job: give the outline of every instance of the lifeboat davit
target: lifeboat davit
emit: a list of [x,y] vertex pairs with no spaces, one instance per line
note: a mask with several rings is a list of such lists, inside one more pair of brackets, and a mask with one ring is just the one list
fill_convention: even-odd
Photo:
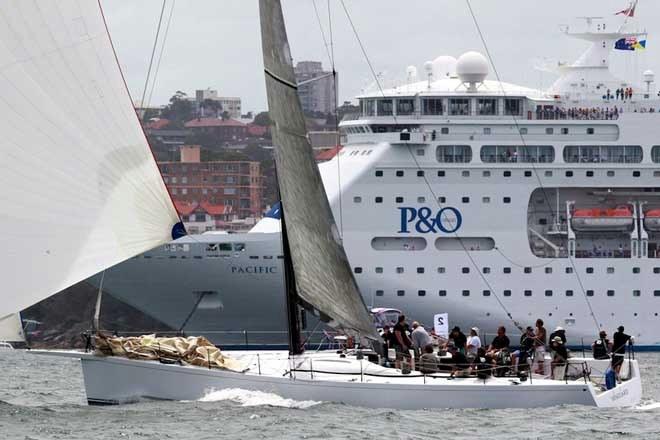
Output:
[[645,213],[644,218],[644,226],[646,230],[651,231],[660,231],[660,209],[651,209]]
[[[633,227],[633,211],[627,206],[617,206],[619,207],[606,209],[600,208],[576,209],[573,213],[571,224],[574,230],[581,231],[630,231]],[[657,226],[660,228],[660,221]]]

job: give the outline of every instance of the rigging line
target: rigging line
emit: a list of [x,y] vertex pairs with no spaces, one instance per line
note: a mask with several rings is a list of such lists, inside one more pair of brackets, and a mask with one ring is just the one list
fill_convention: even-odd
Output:
[[[506,97],[506,92],[502,84],[499,73],[497,69],[484,36],[470,2],[470,0],[465,0],[469,11],[490,63],[492,67],[503,95]],[[569,252],[567,256],[584,297],[593,320],[596,326],[597,330],[600,330],[600,325],[589,300],[583,283],[579,275],[574,261]],[[519,122],[515,115],[511,115],[524,148],[527,149],[527,145],[523,135],[520,130]],[[530,162],[531,167],[541,188],[544,189],[540,176],[534,162]],[[542,190],[544,198],[552,213],[552,205],[545,190]],[[560,214],[557,211],[557,216]]]
[[335,63],[334,44],[333,37],[332,16],[330,4],[330,0],[327,0],[328,21],[329,33],[330,50],[332,67],[333,73],[335,70]]
[[314,9],[319,28],[321,34],[328,58],[328,62],[332,65],[333,63],[328,44],[322,24],[319,12],[316,4],[316,0],[312,0],[312,2]]
[[533,269],[540,268],[547,266],[558,260],[557,258],[553,258],[548,261],[538,265],[529,266],[521,264],[518,263],[514,261],[505,254],[504,254],[500,248],[496,246],[494,249],[495,250],[506,260],[511,264],[515,266],[523,268],[525,267],[529,267]]
[[[504,304],[485,276],[479,268],[479,266],[470,253],[458,233],[454,231],[453,235],[457,238],[463,250],[466,254],[472,265],[484,283],[488,288],[506,315],[518,329],[522,330],[520,323],[514,319],[512,314]],[[382,96],[385,97],[385,93],[375,72],[364,47],[361,41],[348,11],[343,0],[340,1],[364,56],[369,66],[378,88]],[[443,208],[439,200],[425,174],[423,176],[424,181],[439,208]],[[407,148],[414,162],[417,169],[422,169],[408,143]],[[395,114],[392,114],[395,124],[398,122]],[[442,215],[447,219],[447,214]]]
[[140,104],[144,109],[144,103],[147,91],[152,68],[156,50],[163,18],[164,13],[167,0],[163,0],[158,23],[156,34],[153,45],[145,83],[141,100]]
[[152,82],[151,87],[147,101],[147,107],[150,105],[152,98],[162,59],[172,19],[176,0],[172,0],[168,18],[167,22],[163,36],[161,47]]

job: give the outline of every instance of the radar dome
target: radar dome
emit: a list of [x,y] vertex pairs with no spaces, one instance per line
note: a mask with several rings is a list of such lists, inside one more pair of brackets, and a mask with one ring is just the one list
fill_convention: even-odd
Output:
[[415,66],[411,65],[409,66],[408,66],[406,70],[407,76],[408,81],[416,81],[417,79],[417,69]]
[[456,66],[456,72],[462,82],[474,84],[483,82],[489,73],[489,64],[486,58],[481,53],[473,51],[465,53],[458,58]]
[[654,82],[655,78],[655,75],[653,71],[651,70],[645,70],[647,71],[643,72],[643,77],[645,82]]
[[436,58],[433,62],[433,66],[434,76],[438,79],[450,77],[456,75],[456,69],[457,61],[455,57],[444,55]]

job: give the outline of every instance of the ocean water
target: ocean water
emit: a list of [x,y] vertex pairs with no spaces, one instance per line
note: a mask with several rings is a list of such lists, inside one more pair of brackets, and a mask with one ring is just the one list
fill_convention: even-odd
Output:
[[0,352],[0,439],[25,440],[60,439],[72,440],[85,439],[196,439],[445,439],[591,439],[660,439],[660,353],[642,353],[638,355],[644,380],[644,402],[636,409],[602,410],[578,406],[569,406],[544,409],[486,410],[438,410],[404,411],[362,408],[311,401],[294,401],[270,394],[240,390],[225,390],[212,393],[200,401],[184,402],[147,401],[128,405],[108,407],[90,407],[86,405],[82,377],[78,361],[36,356],[18,350]]

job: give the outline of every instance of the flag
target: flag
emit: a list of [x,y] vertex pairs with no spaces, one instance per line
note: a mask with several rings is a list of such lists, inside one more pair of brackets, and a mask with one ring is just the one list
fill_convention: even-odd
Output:
[[646,48],[646,40],[639,40],[635,37],[628,37],[619,39],[615,43],[615,50],[624,50],[628,51],[643,50]]
[[635,7],[636,9],[636,3],[635,5],[631,4],[631,6],[623,10],[616,13],[615,15],[624,15],[628,17],[634,17]]

